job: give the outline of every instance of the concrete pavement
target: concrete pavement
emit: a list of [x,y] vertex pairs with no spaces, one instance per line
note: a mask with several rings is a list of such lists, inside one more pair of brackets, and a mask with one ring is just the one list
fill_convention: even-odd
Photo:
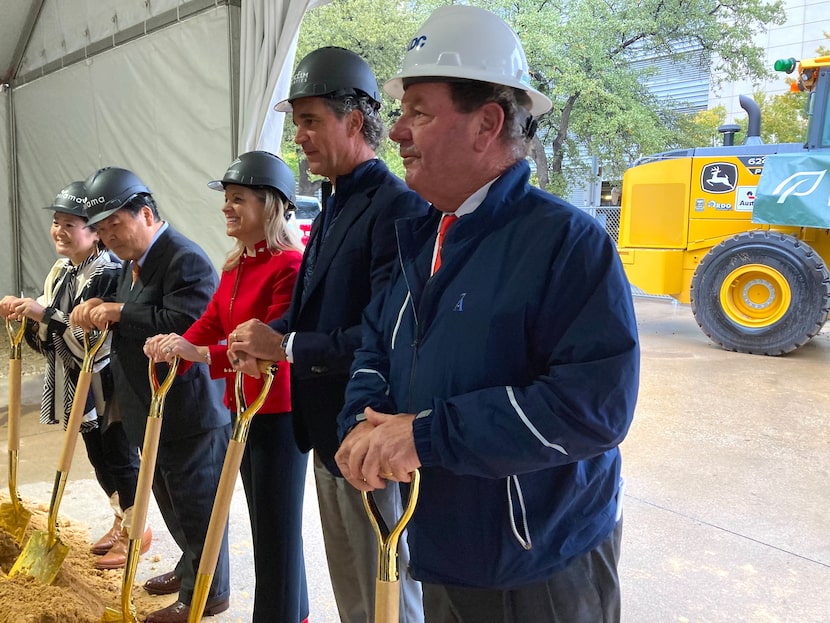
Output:
[[[623,447],[626,486],[624,543],[620,572],[624,592],[623,623],[830,623],[830,418],[830,390],[826,381],[830,367],[830,333],[824,332],[801,350],[781,359],[727,353],[712,345],[698,329],[688,308],[668,301],[640,298],[636,302],[642,347],[641,393],[634,422]],[[39,380],[28,376],[24,383],[24,405],[20,474],[22,495],[48,503],[61,437],[59,429],[37,424]],[[231,510],[232,609],[207,621],[226,623],[250,620],[253,575],[247,514],[242,487],[238,482]],[[313,623],[336,623],[338,619],[329,583],[319,526],[312,472],[307,481],[304,534]],[[94,536],[106,531],[112,518],[80,443],[60,514],[90,524]],[[148,517],[157,534],[150,556],[139,566],[138,581],[169,569],[179,556],[153,503]],[[6,461],[0,462],[0,485],[6,487]],[[0,413],[0,440],[5,438],[5,413]],[[6,403],[7,389],[0,382],[0,407]]]

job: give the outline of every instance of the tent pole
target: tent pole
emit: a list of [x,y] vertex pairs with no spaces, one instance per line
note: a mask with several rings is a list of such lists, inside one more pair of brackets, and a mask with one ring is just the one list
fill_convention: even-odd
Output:
[[14,293],[22,295],[22,264],[20,243],[21,239],[19,201],[16,130],[14,96],[14,88],[9,83],[8,94],[8,100],[9,108],[8,112],[9,160],[9,187],[11,234],[12,268],[13,273],[12,278],[14,285]]

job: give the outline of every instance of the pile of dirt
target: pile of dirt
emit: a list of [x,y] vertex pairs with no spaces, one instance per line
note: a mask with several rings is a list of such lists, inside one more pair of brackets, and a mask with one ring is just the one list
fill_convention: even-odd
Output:
[[[90,541],[88,526],[60,517],[59,522],[59,535],[62,542],[69,546],[69,551],[53,584],[45,585],[33,577],[21,575],[11,578],[5,577],[22,550],[10,534],[0,527],[0,613],[0,623],[99,623],[107,606],[119,608],[123,570],[103,571],[94,569],[95,556],[89,552]],[[150,596],[141,588],[136,585],[133,589],[133,600],[139,620],[143,620],[148,613],[167,605],[172,599],[160,603],[159,598]],[[24,507],[33,513],[23,543],[25,547],[32,530],[45,530],[48,513],[46,505],[23,500]],[[9,499],[7,493],[0,493],[0,503],[7,503]]]

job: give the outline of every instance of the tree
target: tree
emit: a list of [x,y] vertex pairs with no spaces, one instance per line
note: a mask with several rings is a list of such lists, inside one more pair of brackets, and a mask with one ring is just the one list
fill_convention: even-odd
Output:
[[[539,185],[561,194],[566,191],[568,181],[586,173],[584,164],[592,155],[600,159],[606,179],[619,179],[627,166],[640,155],[664,150],[683,139],[683,123],[674,103],[658,101],[648,87],[648,80],[653,74],[648,58],[670,58],[682,64],[691,49],[711,65],[713,79],[760,78],[767,76],[762,48],[754,42],[754,35],[772,24],[784,23],[782,0],[733,0],[728,4],[706,0],[480,0],[472,2],[503,17],[519,34],[529,62],[533,84],[553,100],[553,111],[542,117],[531,150]],[[300,33],[298,58],[320,45],[341,45],[359,53],[373,66],[381,83],[396,73],[408,40],[440,0],[403,3],[392,0],[335,0],[308,13]],[[385,99],[384,108],[391,122],[399,106]],[[386,161],[400,173],[399,158],[389,157]],[[379,153],[396,153],[384,147]]]
[[696,112],[692,114],[679,116],[677,120],[677,141],[675,146],[679,148],[712,147],[723,143],[718,129],[724,124],[726,116],[726,108],[720,105],[711,109]]
[[[789,92],[771,96],[755,91],[754,98],[761,111],[761,138],[766,143],[804,142],[807,129],[806,102],[807,98],[806,93],[796,92]],[[787,82],[793,82],[789,78]]]
[[676,115],[664,104],[657,101],[645,84],[651,72],[647,63],[637,63],[652,56],[682,60],[685,49],[701,49],[710,62],[714,76],[760,78],[768,74],[762,62],[763,49],[753,41],[754,34],[765,29],[768,24],[785,21],[781,1],[738,0],[728,3],[690,0],[485,0],[481,5],[501,15],[512,24],[521,37],[536,85],[554,101],[554,109],[540,121],[539,138],[545,149],[535,149],[537,170],[546,170],[562,187],[565,159],[582,162],[589,156],[599,157],[607,177],[618,177],[630,161],[639,154],[660,150],[673,141]]

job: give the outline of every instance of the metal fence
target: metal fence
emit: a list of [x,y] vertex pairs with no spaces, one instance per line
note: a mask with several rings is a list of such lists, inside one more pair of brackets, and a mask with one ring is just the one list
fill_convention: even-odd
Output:
[[618,242],[620,222],[620,206],[599,206],[593,207],[592,206],[579,208],[594,218],[602,224],[609,236],[613,239],[615,243]]
[[[615,243],[619,243],[620,214],[620,206],[599,206],[597,207],[583,207],[579,208],[600,222],[608,234]],[[648,294],[633,284],[631,285],[632,295],[658,299],[672,300],[672,297],[665,295],[656,295]]]

